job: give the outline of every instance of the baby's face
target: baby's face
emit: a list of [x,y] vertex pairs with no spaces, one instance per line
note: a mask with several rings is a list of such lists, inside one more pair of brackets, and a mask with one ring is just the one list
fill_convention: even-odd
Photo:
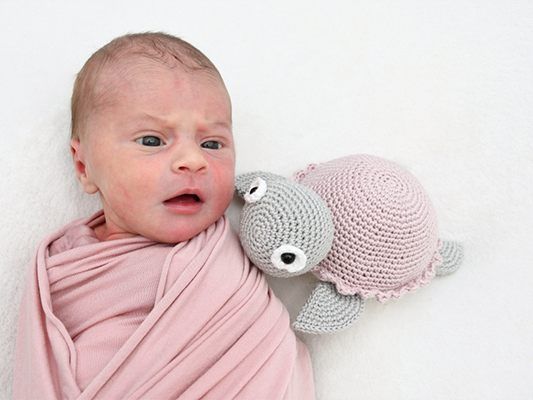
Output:
[[147,61],[121,65],[112,78],[103,79],[111,90],[106,95],[106,106],[96,111],[89,118],[86,137],[80,142],[73,139],[71,144],[78,176],[86,192],[100,194],[107,223],[94,229],[101,240],[111,240],[139,234],[159,242],[176,243],[191,238],[209,226],[222,216],[233,196],[235,159],[231,119],[231,103],[224,84],[204,71],[188,73],[178,68],[172,69]]

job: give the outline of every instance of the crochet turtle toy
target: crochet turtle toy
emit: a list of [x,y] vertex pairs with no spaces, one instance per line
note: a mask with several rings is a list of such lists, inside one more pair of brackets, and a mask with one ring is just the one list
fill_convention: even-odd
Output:
[[295,330],[308,333],[330,333],[346,328],[357,319],[363,310],[365,298],[375,298],[381,302],[398,297],[427,283],[436,275],[445,275],[455,271],[463,259],[463,248],[458,242],[439,240],[435,211],[429,197],[414,176],[396,163],[371,155],[352,155],[320,164],[311,164],[304,170],[296,173],[293,181],[268,172],[255,172],[239,175],[236,179],[236,192],[245,200],[240,219],[239,236],[245,252],[254,264],[268,274],[280,277],[291,277],[311,271],[320,281],[299,313],[293,324]]

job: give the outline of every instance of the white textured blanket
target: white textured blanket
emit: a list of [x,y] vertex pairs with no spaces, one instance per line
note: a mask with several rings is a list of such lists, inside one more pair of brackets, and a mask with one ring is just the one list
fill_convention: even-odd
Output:
[[[127,9],[116,3],[95,1],[85,8],[70,2],[0,2],[0,171],[2,219],[0,225],[0,399],[10,399],[11,362],[14,348],[15,323],[25,269],[40,240],[58,227],[98,209],[97,199],[86,197],[76,183],[68,152],[69,98],[74,76],[90,53],[120,33],[162,29],[192,42],[211,58],[223,74],[233,100],[238,172],[262,169],[287,176],[311,162],[327,160],[351,153],[371,153],[396,161],[417,175],[435,202],[442,236],[463,241],[466,257],[460,271],[385,306],[369,300],[363,317],[352,328],[334,335],[301,337],[309,346],[314,366],[318,398],[323,400],[378,399],[530,399],[533,393],[533,320],[531,312],[533,213],[531,209],[533,173],[533,55],[532,7],[529,1],[422,2],[418,1],[319,2],[295,1],[250,2],[210,0],[202,2],[159,1],[156,6],[140,1],[129,1]],[[294,317],[314,285],[311,277],[269,280]],[[235,221],[237,207],[234,203],[229,216]]]

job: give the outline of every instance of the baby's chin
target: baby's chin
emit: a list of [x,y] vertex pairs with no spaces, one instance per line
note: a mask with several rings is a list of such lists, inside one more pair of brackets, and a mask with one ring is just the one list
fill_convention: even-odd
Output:
[[219,219],[222,215],[213,220],[205,221],[201,223],[184,224],[181,226],[171,229],[157,229],[153,232],[141,232],[142,236],[161,243],[174,244],[190,240],[205,230]]

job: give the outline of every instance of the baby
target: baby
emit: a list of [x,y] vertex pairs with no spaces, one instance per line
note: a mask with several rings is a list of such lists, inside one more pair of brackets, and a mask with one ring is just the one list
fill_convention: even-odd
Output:
[[290,329],[288,314],[257,269],[249,264],[224,214],[233,197],[235,157],[230,98],[220,74],[211,61],[195,47],[180,39],[162,32],[131,34],[116,38],[93,54],[78,73],[73,92],[71,148],[76,174],[86,194],[98,193],[103,208],[92,216],[74,221],[43,240],[32,262],[19,318],[13,388],[15,399],[285,399],[314,399],[313,377],[308,351]]

